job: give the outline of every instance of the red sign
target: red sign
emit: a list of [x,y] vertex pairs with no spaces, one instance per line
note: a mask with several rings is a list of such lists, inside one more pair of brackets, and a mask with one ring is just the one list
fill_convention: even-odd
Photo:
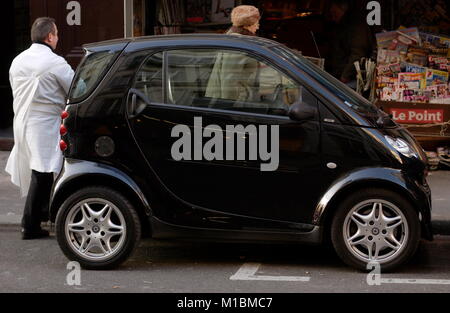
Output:
[[393,115],[393,119],[398,123],[409,124],[435,124],[444,122],[444,110],[422,109],[407,109],[391,108],[389,112]]

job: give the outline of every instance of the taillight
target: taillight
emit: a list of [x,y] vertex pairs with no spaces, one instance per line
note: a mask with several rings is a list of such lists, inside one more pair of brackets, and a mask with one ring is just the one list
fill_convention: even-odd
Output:
[[60,147],[61,151],[65,151],[68,147],[67,143],[63,140],[61,140],[60,143]]
[[[61,150],[61,151],[65,151],[68,147],[67,143],[63,140],[61,140],[59,145]],[[60,127],[60,132],[61,136],[63,136],[67,134],[67,129],[62,123]],[[61,119],[63,120],[69,117],[69,113],[67,111],[63,111],[61,114]]]
[[67,128],[62,124],[60,127],[60,135],[63,136],[67,134]]

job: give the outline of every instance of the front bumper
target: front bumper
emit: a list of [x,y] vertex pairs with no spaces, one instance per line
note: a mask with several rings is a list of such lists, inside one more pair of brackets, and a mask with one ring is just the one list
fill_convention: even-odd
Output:
[[423,178],[410,183],[410,189],[413,193],[415,199],[417,200],[416,205],[420,214],[421,228],[422,238],[432,241],[433,239],[433,234],[431,217],[432,203],[431,190],[425,178]]
[[428,199],[427,197],[428,203],[428,208],[424,210],[428,213],[422,215],[422,219],[421,223],[422,229],[422,237],[428,240],[432,241],[433,239],[433,230],[431,218],[431,211],[432,207],[431,192],[429,188],[428,186],[429,193],[428,191]]

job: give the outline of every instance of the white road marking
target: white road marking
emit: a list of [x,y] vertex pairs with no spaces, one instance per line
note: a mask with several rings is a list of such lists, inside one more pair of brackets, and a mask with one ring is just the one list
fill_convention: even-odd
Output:
[[[239,281],[273,281],[296,282],[309,282],[311,278],[307,276],[278,276],[260,275],[256,275],[262,263],[244,263],[241,267],[235,274],[230,277],[230,280]],[[389,278],[380,278],[380,284],[406,284],[429,285],[450,285],[450,280],[428,279],[411,279]]]
[[241,267],[235,274],[230,277],[230,280],[258,281],[279,281],[302,282],[309,282],[311,277],[297,276],[276,276],[260,275],[256,275],[258,270],[261,265],[260,263],[244,263]]
[[381,284],[413,284],[434,285],[450,285],[450,280],[445,280],[425,279],[408,279],[388,278],[384,278],[380,280]]

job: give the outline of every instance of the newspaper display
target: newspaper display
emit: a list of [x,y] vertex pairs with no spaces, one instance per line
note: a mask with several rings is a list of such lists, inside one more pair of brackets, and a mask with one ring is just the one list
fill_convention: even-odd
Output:
[[380,100],[386,101],[450,104],[450,86],[449,82],[450,62],[450,37],[419,32],[417,27],[376,34],[378,48],[377,65],[377,95]]

